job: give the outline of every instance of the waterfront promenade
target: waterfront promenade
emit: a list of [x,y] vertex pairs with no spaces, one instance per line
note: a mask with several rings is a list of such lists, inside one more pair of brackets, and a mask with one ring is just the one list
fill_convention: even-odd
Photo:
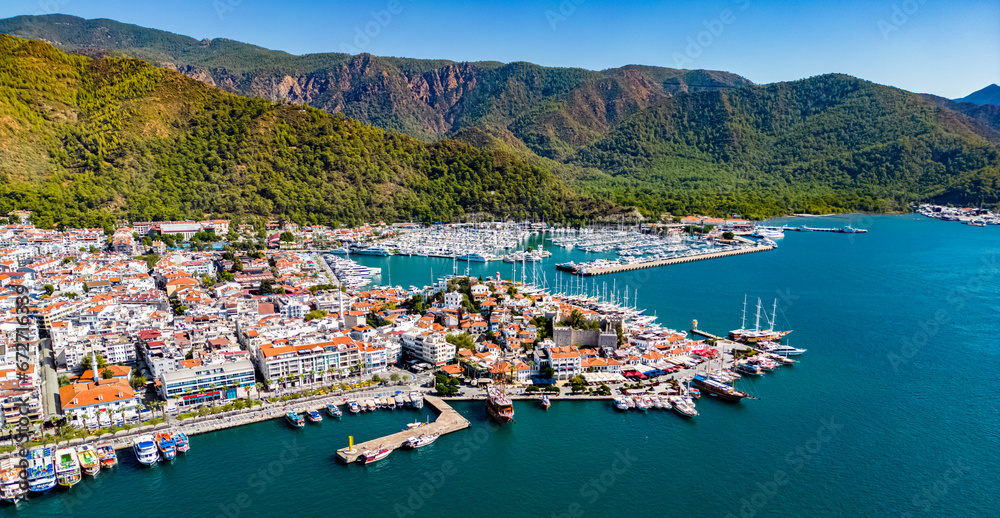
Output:
[[435,421],[415,429],[408,429],[375,439],[337,450],[338,459],[346,463],[356,462],[365,451],[377,451],[385,448],[398,449],[405,443],[407,439],[416,435],[427,434],[437,434],[442,435],[470,427],[470,422],[440,398],[433,396],[425,395],[425,402],[439,414]]

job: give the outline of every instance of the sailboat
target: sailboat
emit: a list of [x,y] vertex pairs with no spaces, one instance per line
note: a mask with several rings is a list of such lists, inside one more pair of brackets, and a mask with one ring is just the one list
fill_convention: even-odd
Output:
[[729,339],[735,341],[743,343],[777,342],[792,331],[775,331],[774,326],[776,311],[776,298],[774,302],[774,309],[769,323],[770,325],[768,329],[764,330],[760,329],[760,318],[762,306],[758,297],[757,305],[755,325],[754,329],[746,329],[746,295],[743,307],[743,317],[741,328],[729,332]]

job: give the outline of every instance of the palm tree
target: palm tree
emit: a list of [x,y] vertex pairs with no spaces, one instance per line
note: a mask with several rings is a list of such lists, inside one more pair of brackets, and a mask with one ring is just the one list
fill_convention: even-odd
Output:
[[255,388],[257,393],[258,399],[259,401],[261,398],[261,388],[262,390],[264,384],[260,382],[256,382],[254,385]]

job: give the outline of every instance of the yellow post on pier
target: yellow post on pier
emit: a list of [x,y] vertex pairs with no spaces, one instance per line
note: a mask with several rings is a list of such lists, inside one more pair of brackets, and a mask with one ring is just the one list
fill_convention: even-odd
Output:
[[353,436],[349,436],[349,452],[353,453],[354,452],[353,445]]

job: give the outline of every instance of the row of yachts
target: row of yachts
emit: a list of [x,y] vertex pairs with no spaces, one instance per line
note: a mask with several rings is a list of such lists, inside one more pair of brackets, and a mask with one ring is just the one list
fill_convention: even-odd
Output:
[[[369,398],[359,401],[352,398],[346,398],[343,403],[348,407],[348,411],[353,414],[380,409],[397,409],[407,407],[419,409],[423,408],[423,395],[419,392],[413,392],[407,393],[399,392],[391,396]],[[292,410],[285,412],[285,418],[289,425],[295,428],[303,428],[307,422],[318,423],[322,421],[322,416],[316,409],[308,410]],[[343,417],[343,412],[338,405],[331,403],[325,406],[325,410],[329,417],[338,418]]]
[[[19,461],[14,457],[4,459],[0,465],[0,500],[11,503],[22,501],[29,493],[42,493],[59,486],[70,488],[80,482],[84,476],[96,476],[103,469],[111,469],[118,465],[118,456],[113,444],[109,440],[90,444],[57,448],[42,446],[28,450],[25,458]],[[183,453],[190,450],[188,436],[182,432],[163,431],[158,433],[140,435],[133,441],[132,448],[138,461],[147,466],[162,460],[173,460],[178,452]]]
[[635,410],[644,412],[651,409],[657,409],[672,410],[683,417],[690,418],[698,415],[693,399],[700,397],[700,391],[692,388],[687,395],[678,395],[666,396],[654,394],[650,395],[623,396],[614,398],[613,405],[616,409],[624,411]]

